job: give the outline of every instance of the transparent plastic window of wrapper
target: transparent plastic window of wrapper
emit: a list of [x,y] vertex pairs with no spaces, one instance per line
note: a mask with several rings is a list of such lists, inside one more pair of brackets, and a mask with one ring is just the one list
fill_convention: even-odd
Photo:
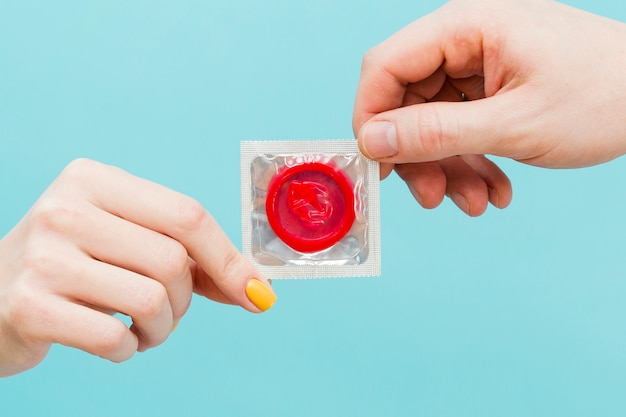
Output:
[[243,253],[267,278],[305,278],[379,276],[381,271],[380,249],[379,164],[366,158],[360,153],[355,140],[297,140],[293,141],[241,141],[241,173]]

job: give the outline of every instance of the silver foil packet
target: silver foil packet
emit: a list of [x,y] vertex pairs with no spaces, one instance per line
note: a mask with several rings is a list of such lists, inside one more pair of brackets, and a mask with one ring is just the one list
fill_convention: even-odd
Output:
[[243,253],[267,278],[307,278],[373,276],[380,276],[381,264],[380,241],[379,164],[366,158],[360,153],[355,140],[296,140],[292,141],[241,141],[241,181]]

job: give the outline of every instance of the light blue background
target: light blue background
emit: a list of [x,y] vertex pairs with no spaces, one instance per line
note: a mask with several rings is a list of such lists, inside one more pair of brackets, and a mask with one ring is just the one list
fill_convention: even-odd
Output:
[[[383,277],[379,278],[274,282],[280,301],[263,316],[196,298],[178,329],[164,345],[118,365],[57,345],[38,368],[0,381],[0,415],[5,416],[255,416],[626,416],[626,188],[626,159],[579,171],[548,171],[499,160],[513,181],[515,197],[509,210],[490,209],[482,218],[466,218],[447,200],[437,211],[422,210],[395,176],[382,184]],[[351,114],[362,54],[403,26],[441,5],[443,1],[387,1],[369,2],[237,0],[221,1],[55,1],[1,0],[0,11],[0,236],[9,231],[57,174],[74,157],[89,157],[113,164],[197,198],[212,212],[232,239],[240,246],[239,181],[239,141],[245,139],[352,138]],[[626,5],[586,0],[569,3],[626,22]]]

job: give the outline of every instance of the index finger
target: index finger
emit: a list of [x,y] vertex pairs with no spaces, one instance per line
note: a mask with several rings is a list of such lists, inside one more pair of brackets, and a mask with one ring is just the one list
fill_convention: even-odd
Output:
[[[118,168],[87,160],[78,160],[71,164],[63,174],[91,178],[89,185],[83,185],[81,190],[90,202],[100,208],[134,223],[168,236],[180,242],[187,250],[189,255],[206,273],[198,276],[212,279],[218,288],[233,302],[250,311],[257,312],[269,309],[276,298],[268,282],[252,264],[248,262],[229,239],[214,219],[196,200],[160,185],[144,179],[133,176]],[[195,283],[196,290],[205,287],[200,283]]]
[[353,115],[353,129],[356,136],[365,122],[377,114],[401,107],[408,85],[425,81],[441,68],[445,74],[454,78],[463,78],[482,73],[482,36],[479,24],[467,22],[472,20],[458,8],[454,9],[448,4],[430,14],[413,22],[367,52],[363,59],[360,78],[357,90]]

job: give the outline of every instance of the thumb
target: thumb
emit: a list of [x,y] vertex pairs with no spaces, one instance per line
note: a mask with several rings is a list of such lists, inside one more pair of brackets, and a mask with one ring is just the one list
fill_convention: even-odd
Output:
[[362,153],[369,158],[389,163],[408,163],[434,161],[455,155],[470,154],[494,154],[502,156],[511,156],[507,150],[514,141],[506,141],[514,136],[513,130],[516,124],[511,122],[512,115],[505,110],[509,108],[499,95],[489,98],[468,102],[431,102],[399,108],[381,113],[371,118],[361,129],[357,138]]

